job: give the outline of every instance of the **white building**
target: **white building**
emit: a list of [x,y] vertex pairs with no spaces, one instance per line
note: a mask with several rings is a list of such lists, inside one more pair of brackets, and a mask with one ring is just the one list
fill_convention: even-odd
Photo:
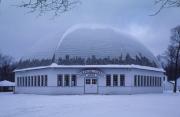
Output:
[[142,45],[131,37],[123,33],[111,28],[100,28],[102,27],[92,28],[83,27],[74,29],[72,29],[64,34],[58,45],[56,50],[52,58],[53,63],[47,65],[43,65],[41,60],[39,67],[37,64],[33,65],[35,67],[29,67],[17,69],[15,71],[15,80],[16,84],[15,89],[15,93],[45,94],[125,94],[148,93],[159,93],[163,92],[163,88],[162,83],[164,75],[164,70],[160,66],[156,59],[151,52],[150,52]]
[[15,87],[15,83],[10,81],[4,80],[2,81],[0,81],[0,92],[6,92],[13,91],[14,87]]

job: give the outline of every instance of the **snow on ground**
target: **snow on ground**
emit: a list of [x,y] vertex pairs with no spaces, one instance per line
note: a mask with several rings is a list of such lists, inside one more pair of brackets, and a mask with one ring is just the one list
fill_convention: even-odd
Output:
[[171,93],[157,94],[149,94],[127,95],[42,95],[22,94],[0,93],[0,117],[180,117],[180,93],[176,94]]

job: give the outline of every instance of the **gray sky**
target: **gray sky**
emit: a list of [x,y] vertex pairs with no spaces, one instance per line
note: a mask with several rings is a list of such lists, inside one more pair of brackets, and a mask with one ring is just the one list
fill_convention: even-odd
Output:
[[52,19],[52,14],[46,14],[38,18],[36,13],[30,14],[26,14],[28,10],[21,8],[17,8],[13,6],[17,0],[3,0],[0,6],[0,50],[2,53],[10,55],[18,59],[31,53],[36,50],[36,52],[45,53],[51,52],[55,49],[58,42],[61,36],[67,29],[76,24],[98,24],[112,26],[128,32],[133,35],[143,44],[155,55],[163,53],[167,47],[169,41],[170,33],[170,29],[180,24],[180,13],[178,8],[164,9],[161,13],[156,16],[149,16],[158,8],[154,6],[154,0],[137,0],[139,1],[131,0],[82,0],[82,4],[73,9],[72,11],[62,14],[54,19]]

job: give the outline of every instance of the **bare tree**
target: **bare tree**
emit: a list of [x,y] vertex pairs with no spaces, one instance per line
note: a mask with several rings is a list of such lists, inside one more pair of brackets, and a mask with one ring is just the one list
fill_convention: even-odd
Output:
[[170,44],[167,51],[167,55],[169,59],[168,58],[169,64],[172,68],[170,69],[174,69],[173,74],[174,72],[174,82],[175,80],[174,90],[172,91],[176,92],[177,81],[177,77],[178,78],[180,74],[179,73],[180,71],[177,70],[179,70],[180,58],[180,26],[176,26],[178,27],[173,28],[171,32],[172,34],[170,35],[172,35],[170,39]]
[[[50,12],[54,14],[55,16],[60,15],[60,14],[68,11],[75,7],[78,4],[80,4],[80,0],[23,0],[19,1],[17,0],[17,4],[14,6],[21,7],[29,9],[29,12],[27,13],[35,12],[35,11],[39,12],[39,15],[41,15],[41,14]],[[0,0],[0,4],[2,1],[3,0]]]
[[176,7],[180,7],[180,0],[156,0],[155,3],[155,5],[159,5],[160,6],[158,10],[153,14],[152,15],[152,16],[156,15],[162,11],[162,9],[167,8]]
[[30,9],[30,12],[33,12],[38,11],[40,15],[41,14],[47,12],[53,12],[55,16],[56,16],[64,12],[68,11],[74,7],[75,7],[76,3],[77,4],[81,2],[78,0],[23,0],[21,4],[20,2],[20,5],[17,6],[22,7]]

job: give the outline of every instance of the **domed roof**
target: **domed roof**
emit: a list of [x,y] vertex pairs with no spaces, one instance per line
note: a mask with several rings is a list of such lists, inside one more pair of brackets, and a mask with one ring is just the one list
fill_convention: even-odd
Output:
[[[24,68],[42,66],[50,65],[53,61],[60,65],[116,65],[132,65],[130,64],[138,65],[154,67],[160,67],[160,65],[152,53],[144,46],[140,43],[133,37],[117,29],[110,27],[94,26],[96,27],[88,26],[80,26],[71,28],[65,32],[61,39],[57,39],[56,43],[50,44],[52,43],[48,43],[48,45],[53,45],[52,49],[49,47],[47,48],[47,44],[41,44],[46,46],[44,49],[42,45],[37,47],[41,47],[43,51],[38,52],[36,48],[30,55],[23,58],[21,60],[18,65],[18,68]],[[60,42],[57,44],[58,40]],[[44,50],[48,49],[48,51]]]
[[[63,59],[68,59],[75,58],[79,57],[86,60],[89,59],[93,59],[93,57],[98,60],[102,61],[107,59],[110,60],[110,59],[115,62],[111,62],[113,63],[122,64],[135,64],[149,66],[155,67],[159,67],[159,65],[156,59],[150,51],[144,46],[135,39],[132,37],[124,33],[119,31],[112,28],[104,28],[98,27],[94,28],[84,27],[80,27],[82,28],[77,28],[73,30],[69,31],[67,31],[60,41],[55,53],[55,58],[57,59],[61,58],[60,65],[62,61],[63,63]],[[112,63],[110,62],[104,62],[100,63],[96,62],[96,64],[110,64]],[[88,64],[93,64],[93,62],[92,62]],[[120,62],[117,61],[122,61]]]

